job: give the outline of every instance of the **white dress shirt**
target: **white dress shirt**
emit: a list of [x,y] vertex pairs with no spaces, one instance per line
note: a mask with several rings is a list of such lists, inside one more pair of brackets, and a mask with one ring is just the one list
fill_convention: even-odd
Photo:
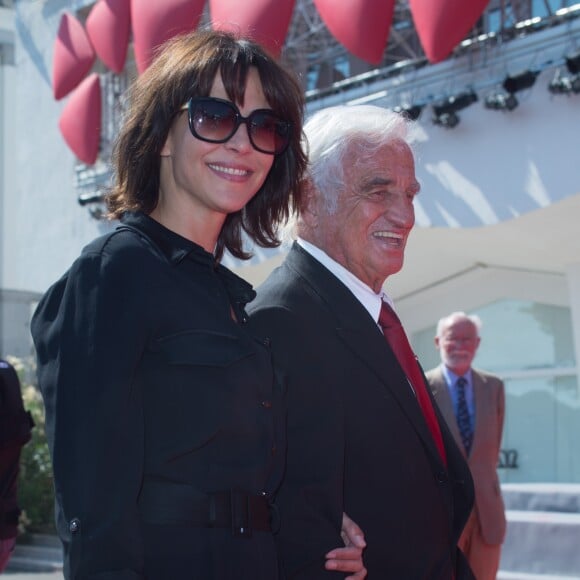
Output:
[[378,325],[378,323],[382,300],[386,301],[394,311],[393,302],[389,296],[384,292],[375,293],[368,285],[363,282],[343,266],[327,255],[324,251],[307,241],[297,237],[297,243],[307,252],[335,275],[353,294],[356,298],[369,313],[369,314]]

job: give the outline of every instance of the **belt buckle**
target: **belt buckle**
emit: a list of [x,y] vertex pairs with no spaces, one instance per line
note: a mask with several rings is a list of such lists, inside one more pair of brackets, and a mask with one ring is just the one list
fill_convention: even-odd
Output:
[[231,523],[232,527],[232,534],[236,537],[251,537],[252,533],[251,522],[251,514],[250,497],[247,493],[235,490],[230,490]]

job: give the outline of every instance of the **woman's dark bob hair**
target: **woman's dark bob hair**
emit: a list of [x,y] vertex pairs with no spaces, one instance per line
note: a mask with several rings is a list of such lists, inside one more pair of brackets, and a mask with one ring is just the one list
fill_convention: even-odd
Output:
[[278,224],[286,220],[292,207],[300,207],[300,182],[306,166],[306,157],[301,145],[304,100],[302,89],[294,77],[253,41],[220,31],[202,30],[175,37],[166,43],[147,70],[136,80],[129,91],[126,115],[113,151],[114,183],[106,198],[110,217],[118,219],[127,211],[142,211],[147,214],[151,213],[158,203],[160,172],[160,153],[179,110],[193,96],[209,96],[216,74],[220,74],[230,101],[243,105],[247,75],[251,66],[257,69],[265,96],[271,108],[292,124],[290,145],[282,154],[276,156],[265,183],[244,208],[238,212],[228,215],[219,236],[215,252],[216,260],[220,260],[225,248],[238,258],[247,259],[252,255],[243,249],[242,231],[245,231],[254,242],[263,247],[276,247],[280,242],[275,234]]

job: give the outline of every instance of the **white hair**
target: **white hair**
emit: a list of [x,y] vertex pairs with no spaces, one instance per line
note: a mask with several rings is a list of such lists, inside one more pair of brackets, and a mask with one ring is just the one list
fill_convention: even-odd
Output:
[[[308,157],[307,177],[323,198],[330,214],[336,212],[338,193],[344,189],[344,170],[347,165],[354,166],[365,163],[376,154],[376,149],[395,140],[402,140],[410,146],[413,140],[412,122],[403,115],[382,107],[371,105],[342,105],[319,110],[304,125],[304,147]],[[346,157],[352,143],[357,145],[356,158]]]
[[461,311],[456,311],[442,318],[438,321],[436,333],[436,337],[441,338],[444,330],[454,323],[460,321],[469,320],[475,327],[479,337],[483,324],[481,318],[476,314],[469,315]]

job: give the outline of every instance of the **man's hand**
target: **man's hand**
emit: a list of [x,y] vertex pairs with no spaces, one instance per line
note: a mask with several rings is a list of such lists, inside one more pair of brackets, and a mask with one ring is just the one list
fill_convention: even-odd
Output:
[[341,536],[346,547],[333,549],[326,554],[326,561],[325,568],[329,570],[347,572],[353,572],[344,580],[363,580],[367,576],[367,571],[363,564],[362,555],[363,550],[366,546],[363,533],[359,526],[344,513],[343,514]]

